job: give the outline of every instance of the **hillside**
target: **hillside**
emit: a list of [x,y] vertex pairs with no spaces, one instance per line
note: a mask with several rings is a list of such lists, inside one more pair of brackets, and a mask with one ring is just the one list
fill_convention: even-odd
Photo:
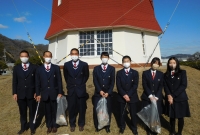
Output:
[[[28,42],[24,40],[15,39],[11,39],[1,34],[0,35],[0,60],[2,60],[4,46],[7,52],[7,54],[6,54],[8,62],[12,62],[16,61],[19,57],[19,53],[20,51],[25,49],[25,50],[29,51],[30,55],[31,56],[37,55],[36,54],[36,53],[31,43]],[[41,44],[37,44],[36,47],[40,55],[42,55],[43,51],[48,50],[48,45]]]
[[165,56],[167,57],[162,56],[162,59],[166,59],[171,57],[184,58],[188,58],[192,56],[191,54],[173,54],[175,55]]

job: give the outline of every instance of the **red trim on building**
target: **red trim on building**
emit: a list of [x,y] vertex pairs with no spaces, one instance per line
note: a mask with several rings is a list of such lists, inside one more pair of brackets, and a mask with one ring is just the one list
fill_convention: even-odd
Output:
[[[139,28],[150,31],[154,31],[160,34],[162,31],[155,17],[154,10],[152,4],[152,0],[145,0],[135,8],[132,8],[142,0],[128,0],[130,1],[124,0],[62,0],[62,4],[58,6],[58,0],[53,0],[52,10],[52,14],[51,23],[45,37],[47,39],[65,30],[74,30],[90,28],[106,27],[110,26],[111,27],[123,26]],[[126,12],[130,10],[130,12]],[[120,16],[124,15],[123,17]],[[117,18],[121,17],[120,19]]]

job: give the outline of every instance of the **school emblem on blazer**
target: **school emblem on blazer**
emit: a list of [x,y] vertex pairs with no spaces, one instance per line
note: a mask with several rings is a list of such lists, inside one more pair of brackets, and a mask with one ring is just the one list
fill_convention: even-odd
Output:
[[157,80],[160,81],[160,79]]

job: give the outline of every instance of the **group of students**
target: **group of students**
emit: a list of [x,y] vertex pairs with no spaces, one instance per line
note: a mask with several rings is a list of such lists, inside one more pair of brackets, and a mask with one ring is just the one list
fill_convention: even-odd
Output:
[[[20,51],[20,59],[22,63],[14,67],[13,74],[13,97],[18,103],[20,115],[21,128],[18,134],[22,134],[26,130],[27,120],[27,106],[29,109],[29,120],[31,135],[35,134],[35,127],[33,123],[36,107],[36,101],[38,102],[43,101],[45,108],[45,116],[47,129],[47,133],[56,133],[58,126],[56,123],[56,119],[57,103],[56,99],[64,95],[62,84],[62,79],[59,66],[55,65],[51,63],[52,55],[50,51],[43,52],[44,64],[39,67],[33,64],[29,63],[29,54],[26,50]],[[170,117],[170,135],[182,135],[182,132],[184,124],[184,117],[190,117],[190,112],[188,102],[188,98],[186,93],[187,81],[186,71],[180,69],[179,61],[175,57],[169,58],[167,65],[167,69],[164,75],[161,71],[157,70],[160,67],[161,63],[159,58],[156,57],[151,60],[151,68],[143,72],[142,79],[143,92],[141,97],[142,101],[142,106],[144,107],[150,104],[152,100],[156,101],[159,115],[165,114]],[[124,114],[124,109],[128,104],[131,118],[131,129],[134,135],[138,135],[137,128],[137,103],[139,99],[137,91],[139,80],[139,75],[137,71],[131,68],[131,58],[125,55],[122,59],[123,68],[117,72],[116,77],[115,76],[115,68],[108,64],[109,56],[109,52],[102,52],[100,58],[102,62],[99,66],[94,67],[93,74],[93,81],[95,89],[92,97],[93,109],[93,116],[95,131],[99,133],[97,113],[96,110],[98,101],[104,96],[107,101],[107,109],[109,117],[109,121],[111,120],[112,96],[114,86],[116,81],[120,114]],[[86,101],[86,83],[89,77],[89,68],[87,63],[80,60],[79,57],[79,49],[73,48],[70,52],[71,58],[72,60],[65,63],[63,68],[63,72],[67,87],[67,95],[69,118],[70,131],[74,133],[76,125],[76,117],[79,116],[78,121],[79,131],[83,131],[85,124],[85,118],[87,106]],[[124,115],[120,115],[119,133],[123,134],[126,126]],[[156,135],[157,133],[152,132],[147,126],[146,128],[147,135]],[[178,133],[175,132],[175,120],[178,119]],[[104,128],[108,134],[110,132],[110,124]],[[163,86],[164,88],[165,96],[163,96]]]

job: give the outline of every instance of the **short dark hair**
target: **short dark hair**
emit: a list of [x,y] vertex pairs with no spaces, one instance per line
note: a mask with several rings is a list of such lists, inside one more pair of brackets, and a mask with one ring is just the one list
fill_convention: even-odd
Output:
[[18,54],[21,55],[21,53],[27,53],[28,57],[29,56],[29,52],[25,50],[23,50]]
[[76,48],[72,48],[70,52],[70,55],[72,51],[77,51],[79,55],[79,50]]
[[156,57],[154,57],[151,62],[151,66],[158,61],[158,65],[160,66],[161,64],[160,58]]
[[48,51],[44,51],[43,54],[44,57],[45,53],[49,52],[49,54],[50,52],[52,57],[52,52]]
[[102,57],[103,56],[107,56],[109,59],[109,53],[107,52],[102,52],[101,55],[101,59]]
[[131,57],[127,55],[125,56],[123,56],[122,61],[123,63],[124,59],[129,59],[131,62]]

